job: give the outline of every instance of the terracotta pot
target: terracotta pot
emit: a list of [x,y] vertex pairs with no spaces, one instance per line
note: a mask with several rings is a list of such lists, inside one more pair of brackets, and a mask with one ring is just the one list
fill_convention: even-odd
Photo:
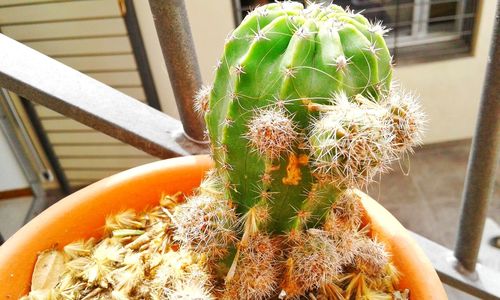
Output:
[[[156,205],[162,193],[174,193],[178,191],[189,193],[202,179],[204,172],[213,164],[207,156],[192,156],[161,161],[134,168],[109,177],[87,187],[65,198],[42,213],[21,229],[0,248],[0,299],[17,299],[29,291],[31,275],[38,252],[51,247],[60,248],[66,244],[78,239],[101,236],[106,216],[128,208],[139,210]],[[366,218],[372,225],[372,230],[379,240],[385,241],[393,257],[394,262],[402,274],[401,289],[407,288],[411,289],[411,299],[447,299],[442,285],[435,271],[428,260],[400,223],[386,210],[367,195],[361,193],[366,212]]]

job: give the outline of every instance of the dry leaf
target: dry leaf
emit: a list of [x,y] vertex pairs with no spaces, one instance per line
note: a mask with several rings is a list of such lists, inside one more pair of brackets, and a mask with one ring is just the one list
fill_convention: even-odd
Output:
[[55,250],[47,250],[38,254],[38,258],[33,271],[31,289],[32,291],[50,289],[54,287],[57,283],[60,275],[64,272],[65,268],[64,263],[64,258],[63,254],[59,251]]

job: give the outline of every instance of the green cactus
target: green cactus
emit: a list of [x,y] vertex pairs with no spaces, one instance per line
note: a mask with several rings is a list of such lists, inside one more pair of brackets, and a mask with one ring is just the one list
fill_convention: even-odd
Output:
[[[238,28],[228,37],[206,108],[206,121],[215,161],[220,174],[228,187],[229,196],[237,205],[237,212],[243,216],[254,206],[267,205],[270,211],[270,220],[261,230],[278,233],[287,232],[303,223],[300,214],[308,216],[307,223],[316,224],[325,215],[325,211],[307,202],[309,192],[314,189],[319,193],[317,173],[312,162],[316,158],[309,145],[308,137],[324,105],[331,105],[333,96],[341,92],[348,97],[360,95],[375,101],[383,98],[389,93],[392,73],[391,57],[383,38],[384,28],[377,24],[372,24],[359,14],[348,12],[335,5],[323,6],[313,5],[306,9],[300,3],[285,2],[266,5],[249,14]],[[334,200],[334,188],[322,201],[330,202]],[[322,208],[326,209],[330,206],[325,202]],[[317,139],[325,138],[318,134]]]
[[[209,237],[226,237],[219,241],[213,240],[218,253],[225,253],[219,249],[232,246],[225,232],[241,231],[228,259],[226,282],[231,298],[264,299],[279,285],[287,297],[294,297],[312,289],[316,289],[340,272],[343,264],[352,264],[355,259],[350,236],[357,235],[360,214],[352,203],[353,195],[351,188],[362,187],[371,181],[375,175],[388,169],[390,164],[419,143],[423,117],[412,96],[394,88],[392,81],[392,59],[383,37],[387,30],[379,23],[372,23],[358,13],[347,11],[336,5],[311,4],[305,9],[302,4],[287,1],[265,5],[256,9],[227,37],[223,55],[217,65],[214,84],[202,89],[197,96],[195,109],[204,115],[216,167],[199,190],[206,207],[221,207],[221,201],[229,201],[228,218],[237,222],[220,221],[220,213],[183,215],[186,220],[196,219],[196,215],[217,216],[214,220],[205,217],[202,234]],[[267,277],[248,277],[245,282],[238,285],[251,266],[279,266],[279,261],[286,261],[284,278],[276,278],[276,270],[261,270]],[[267,245],[280,245],[287,251],[269,251],[259,254],[254,241],[266,241]],[[335,217],[334,204],[339,198],[344,205],[339,216]],[[193,205],[188,202],[177,210],[192,209]],[[259,281],[269,282],[267,286],[253,287]],[[180,228],[179,232],[196,232],[200,230]],[[347,220],[345,215],[352,215],[353,219]],[[341,244],[350,245],[336,250]],[[178,226],[193,226],[186,223]]]

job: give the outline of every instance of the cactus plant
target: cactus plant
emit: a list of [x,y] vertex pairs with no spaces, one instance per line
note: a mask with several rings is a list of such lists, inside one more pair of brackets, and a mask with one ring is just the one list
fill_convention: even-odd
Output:
[[[311,5],[305,9],[298,2],[284,2],[262,6],[247,16],[240,26],[230,34],[224,47],[224,53],[218,65],[214,85],[199,92],[197,107],[205,116],[217,172],[224,184],[226,197],[234,202],[238,213],[243,216],[256,206],[268,206],[270,216],[268,224],[259,224],[260,229],[273,233],[283,233],[306,225],[321,222],[335,196],[330,194],[318,202],[306,201],[334,183],[333,195],[346,187],[362,186],[368,182],[380,171],[384,171],[402,150],[408,150],[418,139],[418,128],[421,124],[419,113],[409,95],[401,95],[391,87],[392,68],[390,55],[383,38],[386,29],[378,23],[371,23],[361,15],[343,9],[335,5]],[[307,220],[301,219],[300,214],[307,214]]]
[[[213,183],[209,189],[219,191],[216,195],[200,191],[201,195],[228,202],[238,221],[226,229],[233,230],[240,225],[239,243],[235,243],[228,265],[226,280],[235,298],[264,299],[268,289],[280,285],[286,297],[295,297],[331,281],[348,261],[354,265],[368,255],[354,257],[356,253],[370,253],[368,247],[381,250],[365,241],[355,247],[352,237],[358,233],[360,221],[354,210],[336,215],[334,208],[336,201],[345,202],[344,208],[355,210],[355,197],[351,189],[363,187],[378,174],[389,169],[390,164],[420,142],[423,119],[420,109],[413,96],[395,87],[392,81],[392,59],[383,37],[387,31],[380,22],[371,22],[361,15],[334,5],[311,4],[305,8],[299,3],[286,1],[258,7],[227,37],[223,55],[217,64],[214,83],[198,92],[195,108],[205,117],[215,166],[209,181]],[[254,274],[245,279],[242,270],[260,264],[272,267],[278,259],[285,260],[285,278],[278,279],[270,275],[266,284],[255,286],[260,276]],[[267,262],[258,262],[248,256],[256,240],[265,240],[273,237],[286,236],[276,247],[286,249],[280,258],[274,257],[275,249],[266,253]],[[371,250],[379,254],[378,261],[386,262],[381,251]],[[228,246],[227,240],[222,239],[215,244]],[[264,267],[261,274],[275,274]],[[233,292],[239,283],[240,292]]]

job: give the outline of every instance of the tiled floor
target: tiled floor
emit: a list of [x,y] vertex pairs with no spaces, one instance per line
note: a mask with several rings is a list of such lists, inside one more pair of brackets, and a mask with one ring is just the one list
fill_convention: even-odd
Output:
[[[417,150],[415,154],[400,165],[395,165],[393,172],[382,176],[380,182],[369,187],[368,192],[372,197],[376,199],[398,218],[405,227],[449,248],[454,246],[459,214],[461,197],[469,152],[469,141],[461,141],[452,143],[431,145]],[[15,199],[16,200],[0,201],[0,231],[8,238],[21,224],[30,201]],[[500,167],[497,171],[496,187],[492,201],[490,205],[488,216],[500,225]],[[478,299],[462,293],[449,287],[446,287],[451,300]]]

